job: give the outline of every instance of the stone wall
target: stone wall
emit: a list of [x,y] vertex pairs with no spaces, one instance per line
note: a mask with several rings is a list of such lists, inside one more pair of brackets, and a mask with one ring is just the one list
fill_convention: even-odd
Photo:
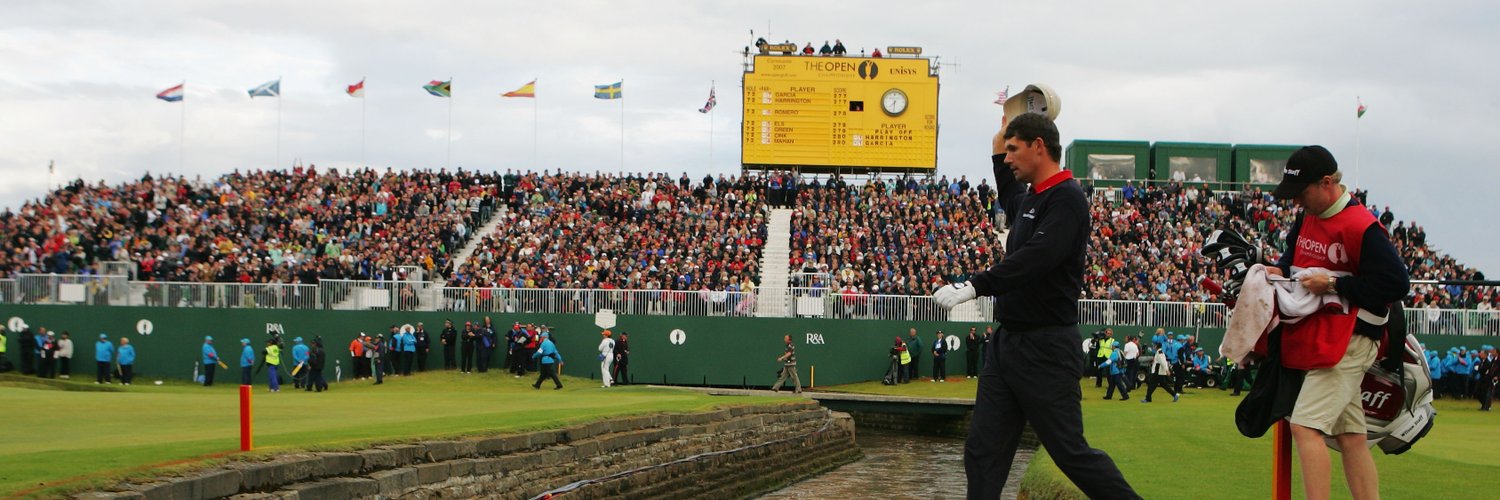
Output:
[[961,415],[909,413],[848,410],[859,429],[874,429],[907,433],[963,438],[968,435],[969,425],[972,409]]
[[556,430],[509,435],[382,446],[356,452],[292,454],[263,462],[238,462],[216,469],[77,495],[81,498],[180,499],[217,498],[337,499],[376,498],[528,498],[565,489],[568,498],[749,496],[774,489],[859,459],[854,423],[848,415],[823,409],[811,400],[772,405],[746,406],[692,414],[667,414],[622,418]]

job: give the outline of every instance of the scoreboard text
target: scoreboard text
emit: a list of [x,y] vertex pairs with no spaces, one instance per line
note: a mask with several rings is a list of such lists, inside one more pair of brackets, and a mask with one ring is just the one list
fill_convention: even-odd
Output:
[[930,74],[926,58],[878,58],[756,55],[754,70],[743,75],[742,163],[749,166],[869,167],[883,169],[932,169],[936,167],[938,78]]

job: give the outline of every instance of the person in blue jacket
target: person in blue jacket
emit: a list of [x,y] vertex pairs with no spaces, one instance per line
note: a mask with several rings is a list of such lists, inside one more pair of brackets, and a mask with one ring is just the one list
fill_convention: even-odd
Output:
[[1471,374],[1470,363],[1468,359],[1466,346],[1450,349],[1449,355],[1445,362],[1445,372],[1452,375],[1450,384],[1451,390],[1455,397],[1461,399],[1468,399],[1468,380]]
[[1106,394],[1103,398],[1104,400],[1112,399],[1114,392],[1118,389],[1120,393],[1120,401],[1127,401],[1131,398],[1128,393],[1128,387],[1124,382],[1124,376],[1125,370],[1123,357],[1121,349],[1114,349],[1107,359],[1101,364],[1100,370],[1107,370],[1109,383]]
[[134,347],[130,345],[128,338],[122,337],[118,349],[117,363],[120,369],[120,378],[123,385],[131,385],[133,378],[133,365],[136,358]]
[[1423,346],[1426,355],[1426,359],[1432,380],[1432,384],[1434,399],[1441,399],[1443,392],[1443,385],[1442,380],[1444,372],[1441,360],[1437,351],[1427,349]]
[[[303,339],[300,336],[293,339],[294,345],[291,350],[293,366],[297,373],[293,376],[294,382],[294,389],[302,389],[305,385],[308,378],[308,368],[307,363],[309,359],[309,347],[303,343]],[[300,365],[300,369],[296,368]]]
[[256,359],[254,350],[248,338],[241,338],[242,350],[240,358],[241,378],[241,385],[252,385],[253,381],[252,372]]
[[557,366],[561,364],[563,360],[550,338],[550,333],[544,332],[540,334],[541,342],[532,357],[539,360],[539,377],[533,385],[534,389],[539,389],[542,382],[549,378],[554,382],[556,391],[564,387],[557,375]]
[[1207,387],[1207,382],[1211,375],[1211,371],[1212,359],[1206,354],[1202,348],[1197,348],[1191,357],[1191,361],[1193,366],[1193,371],[1197,380],[1196,382],[1199,387]]
[[417,339],[415,335],[412,331],[402,331],[403,339],[401,346],[401,375],[406,376],[411,376],[412,366],[417,354]]
[[101,333],[95,347],[96,353],[96,384],[111,384],[111,364],[114,359],[115,350],[113,345],[108,339],[107,334]]
[[216,351],[212,344],[213,340],[213,336],[205,336],[201,350],[202,364],[204,368],[204,379],[203,384],[205,387],[212,386],[214,380],[216,367],[220,361]]

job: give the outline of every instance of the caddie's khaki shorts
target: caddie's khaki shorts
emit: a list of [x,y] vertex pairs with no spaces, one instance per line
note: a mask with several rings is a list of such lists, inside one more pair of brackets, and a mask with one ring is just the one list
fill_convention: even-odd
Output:
[[1365,418],[1362,406],[1362,381],[1365,373],[1375,360],[1379,343],[1365,336],[1354,334],[1351,338],[1344,357],[1332,368],[1308,370],[1290,419],[1291,423],[1319,430],[1329,436],[1350,433],[1363,434],[1367,432]]

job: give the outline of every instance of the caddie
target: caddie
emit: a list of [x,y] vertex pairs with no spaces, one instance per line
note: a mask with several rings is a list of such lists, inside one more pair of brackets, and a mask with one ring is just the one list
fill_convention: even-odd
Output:
[[1341,450],[1343,469],[1353,499],[1378,498],[1378,473],[1366,441],[1367,428],[1361,400],[1361,382],[1378,355],[1380,341],[1385,337],[1389,306],[1409,293],[1409,274],[1384,228],[1341,182],[1342,175],[1332,154],[1321,146],[1305,146],[1292,154],[1285,165],[1284,175],[1272,196],[1293,202],[1303,210],[1288,233],[1289,248],[1267,274],[1292,277],[1313,294],[1337,299],[1345,308],[1323,308],[1283,327],[1281,364],[1289,368],[1308,371],[1289,420],[1301,467],[1307,499],[1322,499],[1330,497],[1330,459],[1324,436],[1333,436]]

